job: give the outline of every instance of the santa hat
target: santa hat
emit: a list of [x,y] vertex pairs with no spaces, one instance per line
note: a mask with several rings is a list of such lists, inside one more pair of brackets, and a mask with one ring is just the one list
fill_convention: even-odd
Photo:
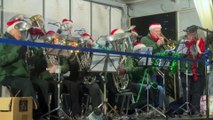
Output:
[[72,27],[73,21],[72,20],[64,19],[62,21],[61,29],[66,31],[67,30],[71,29]]
[[137,42],[133,43],[134,47],[133,48],[133,52],[137,52],[135,51],[142,49],[140,48],[147,47],[141,42]]
[[46,34],[46,35],[50,35],[55,34],[55,31],[51,30],[49,30]]
[[71,24],[74,22],[72,20],[64,19],[63,18],[62,23],[66,23]]
[[43,36],[44,41],[48,42],[49,43],[54,43],[58,42],[58,35],[55,31],[51,30],[48,31],[48,33],[47,31],[45,36]]
[[202,54],[205,50],[205,40],[204,42],[203,38],[200,38],[196,43],[196,47],[199,54]]
[[118,29],[113,29],[110,34],[110,35],[121,34],[119,33],[124,33],[126,32],[122,29],[120,29],[116,28]]
[[149,26],[149,30],[151,30],[157,28],[162,28],[161,24],[157,23],[154,23]]
[[11,30],[16,28],[17,30],[18,28],[16,25],[22,22],[21,21],[20,19],[14,19],[16,20],[8,21],[7,24],[7,32],[10,32]]
[[92,37],[92,35],[91,37],[88,33],[85,33],[81,34],[81,37],[85,38],[83,40],[90,44],[93,44],[94,40]]
[[137,29],[132,29],[131,32],[133,34],[136,36],[138,36],[138,34],[136,30]]

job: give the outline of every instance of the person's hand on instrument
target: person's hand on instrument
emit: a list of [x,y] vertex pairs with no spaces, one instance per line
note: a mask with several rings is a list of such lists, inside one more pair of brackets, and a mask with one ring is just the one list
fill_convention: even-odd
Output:
[[121,67],[118,67],[118,71],[117,69],[118,75],[122,75],[126,74],[126,72],[125,68]]
[[157,42],[157,45],[160,46],[164,44],[165,44],[164,38],[160,36]]
[[50,73],[52,74],[55,73],[60,73],[61,69],[61,66],[59,65],[53,65],[45,69]]

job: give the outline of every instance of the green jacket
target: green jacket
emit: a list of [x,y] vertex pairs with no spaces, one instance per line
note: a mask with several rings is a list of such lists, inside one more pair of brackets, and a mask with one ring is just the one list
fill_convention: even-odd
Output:
[[[145,71],[146,68],[143,66],[139,66],[138,63],[139,59],[138,58],[134,58],[129,56],[127,58],[127,63],[126,61],[125,67],[126,73],[130,75],[130,80],[133,82],[140,83],[144,75]],[[150,72],[148,73],[153,74],[152,68],[149,67],[147,70],[147,72]]]
[[[29,78],[29,74],[27,66],[24,59],[19,57],[19,55],[17,51],[21,48],[21,46],[8,44],[0,44],[0,81],[1,81],[6,78],[4,77],[11,76],[17,76],[27,78]],[[9,33],[7,33],[5,34],[6,38],[14,39],[16,38],[12,37]]]
[[159,52],[163,52],[164,50],[163,46],[161,46],[159,47],[155,41],[150,37],[150,34],[149,34],[146,36],[142,37],[140,41],[138,42],[143,42],[144,43],[146,47],[152,47],[153,49],[153,54],[155,54]]
[[[61,67],[61,77],[62,75],[63,74],[64,74],[69,71],[69,69],[68,58],[62,56],[58,56],[60,57],[59,60],[60,58],[60,63],[59,64]],[[57,79],[57,78],[56,74],[51,74],[47,71],[46,70],[46,69],[42,71],[41,72],[38,76],[39,76],[39,79],[47,80],[56,79]],[[48,67],[48,65],[46,63],[46,59],[44,57],[45,61],[43,61],[45,65],[46,64],[46,67]]]

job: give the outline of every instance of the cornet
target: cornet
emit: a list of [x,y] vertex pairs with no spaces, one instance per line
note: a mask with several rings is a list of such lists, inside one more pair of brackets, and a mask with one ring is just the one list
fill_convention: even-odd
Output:
[[159,39],[164,39],[165,43],[163,46],[165,49],[166,50],[174,50],[176,47],[176,41],[170,40],[168,39],[161,33],[159,37]]

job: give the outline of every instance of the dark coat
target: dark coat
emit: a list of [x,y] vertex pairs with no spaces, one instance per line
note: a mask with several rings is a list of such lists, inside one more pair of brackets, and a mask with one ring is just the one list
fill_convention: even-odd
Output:
[[[29,75],[27,66],[25,62],[24,58],[20,57],[19,52],[18,52],[22,46],[10,44],[0,44],[0,81],[1,81],[6,78],[4,77],[11,76],[16,76],[25,78],[29,78]],[[6,32],[5,37],[11,39],[16,39],[8,33],[7,34]]]

